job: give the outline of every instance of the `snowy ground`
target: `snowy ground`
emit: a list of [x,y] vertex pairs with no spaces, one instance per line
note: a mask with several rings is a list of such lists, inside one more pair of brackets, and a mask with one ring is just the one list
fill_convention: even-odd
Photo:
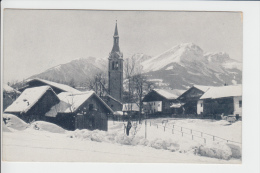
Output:
[[[222,164],[233,163],[241,163],[241,158],[234,158],[234,150],[237,146],[241,147],[240,144],[230,147],[224,142],[218,142],[208,138],[206,144],[201,140],[195,138],[192,140],[190,135],[187,134],[183,136],[175,131],[173,135],[170,127],[178,125],[201,131],[231,140],[241,142],[241,122],[237,122],[231,125],[224,121],[195,120],[185,119],[168,119],[168,123],[162,123],[163,119],[152,120],[150,127],[150,119],[147,123],[147,139],[144,138],[145,134],[145,123],[137,126],[136,131],[134,123],[129,138],[124,133],[124,122],[115,122],[109,121],[109,128],[108,132],[83,130],[70,131],[66,131],[55,125],[49,123],[37,121],[30,125],[22,123],[13,116],[9,115],[10,119],[3,131],[3,160],[8,161],[48,161],[97,162],[163,162],[186,163],[218,163]],[[222,159],[211,158],[212,153]],[[166,130],[162,127],[166,125]],[[201,156],[204,152],[205,156]],[[16,124],[18,121],[20,124]]]

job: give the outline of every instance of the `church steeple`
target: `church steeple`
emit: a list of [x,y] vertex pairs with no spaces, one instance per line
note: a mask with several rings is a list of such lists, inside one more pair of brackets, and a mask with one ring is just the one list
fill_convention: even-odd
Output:
[[115,28],[114,37],[113,35],[114,41],[112,51],[113,52],[120,52],[119,43],[119,38],[117,24],[117,20],[116,22]]
[[108,75],[109,80],[108,84],[109,84],[108,88],[108,92],[111,96],[117,100],[122,101],[123,97],[123,55],[119,48],[119,38],[117,24],[116,22],[115,29],[113,38],[113,42],[114,41],[112,50],[109,55],[108,62]]

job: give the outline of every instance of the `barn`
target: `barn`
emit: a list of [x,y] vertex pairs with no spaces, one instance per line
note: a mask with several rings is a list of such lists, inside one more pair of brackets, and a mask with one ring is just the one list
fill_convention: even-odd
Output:
[[62,127],[69,130],[82,129],[86,129],[93,130],[97,129],[106,131],[108,127],[108,120],[107,118],[109,114],[113,114],[113,110],[99,97],[95,93],[94,91],[89,91],[73,94],[69,92],[63,92],[58,95],[60,102],[52,107],[50,111],[46,113],[46,116],[50,118],[53,122]]
[[158,89],[154,89],[151,91],[146,95],[144,97],[142,101],[144,106],[144,113],[148,115],[155,115],[153,114],[162,115],[172,114],[174,113],[174,109],[171,108],[172,105],[177,103],[178,102],[177,100],[178,96],[182,94],[185,91],[181,90],[172,90]]
[[211,86],[194,85],[186,91],[181,95],[178,98],[178,99],[182,104],[183,102],[183,110],[185,114],[197,114],[197,103],[200,98]]
[[212,87],[202,95],[200,99],[197,104],[198,109],[198,114],[203,114],[205,115],[210,114],[215,115],[220,114],[236,116],[238,118],[237,119],[242,117],[242,85],[232,85],[230,86]]
[[54,82],[42,79],[36,78],[32,79],[30,79],[26,82],[26,86],[23,87],[18,90],[21,92],[23,92],[25,89],[30,88],[42,86],[46,86],[47,85],[52,87],[53,91],[57,94],[61,93],[62,92],[68,92],[75,93],[79,93],[80,91],[67,85]]
[[46,118],[45,113],[49,111],[53,105],[59,103],[59,99],[55,93],[50,86],[42,86],[38,87],[30,88],[25,89],[22,93],[11,105],[6,108],[4,112],[7,113],[11,113],[16,115],[23,120],[28,123],[34,120],[46,120]]

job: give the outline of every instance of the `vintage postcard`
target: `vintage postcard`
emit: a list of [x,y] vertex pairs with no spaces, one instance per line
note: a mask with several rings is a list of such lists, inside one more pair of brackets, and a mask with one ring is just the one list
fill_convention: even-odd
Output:
[[134,11],[90,10],[5,9],[3,13],[3,102],[2,122],[3,130],[2,155],[4,161],[27,162],[100,162],[155,163],[191,163],[214,164],[242,164],[242,105],[243,13],[237,11],[223,12],[189,11]]

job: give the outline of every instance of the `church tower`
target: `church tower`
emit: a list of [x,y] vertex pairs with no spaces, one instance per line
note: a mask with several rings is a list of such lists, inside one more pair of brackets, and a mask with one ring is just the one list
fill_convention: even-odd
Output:
[[122,101],[123,95],[123,55],[120,51],[119,44],[119,38],[117,26],[117,22],[116,22],[114,35],[113,38],[113,47],[108,59],[108,67],[109,87],[108,89],[109,93],[111,96],[119,101]]

